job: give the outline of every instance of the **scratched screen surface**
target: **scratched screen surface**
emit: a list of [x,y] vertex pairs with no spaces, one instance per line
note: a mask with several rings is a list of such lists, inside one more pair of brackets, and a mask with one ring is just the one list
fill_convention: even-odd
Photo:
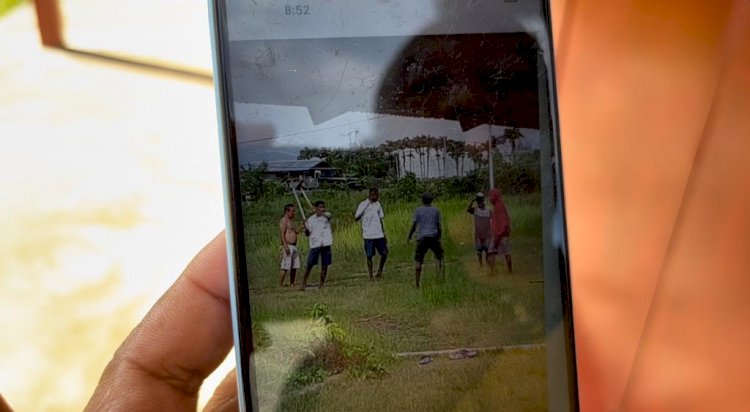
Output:
[[261,410],[338,411],[369,410],[546,410],[551,401],[549,393],[548,340],[561,321],[549,301],[561,292],[548,279],[559,278],[554,225],[556,209],[555,147],[550,125],[546,44],[541,3],[532,1],[505,2],[499,1],[458,2],[421,0],[374,2],[363,7],[338,0],[303,3],[229,1],[227,5],[229,91],[236,144],[245,247],[244,260],[250,295],[254,405]]

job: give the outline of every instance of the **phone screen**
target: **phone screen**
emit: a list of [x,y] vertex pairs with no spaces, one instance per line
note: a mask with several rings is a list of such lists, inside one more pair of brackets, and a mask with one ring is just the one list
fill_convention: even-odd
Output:
[[548,11],[546,0],[481,1],[415,0],[281,2],[270,0],[228,0],[213,2],[219,107],[223,130],[240,376],[247,408],[264,411],[501,410],[577,410],[571,314]]

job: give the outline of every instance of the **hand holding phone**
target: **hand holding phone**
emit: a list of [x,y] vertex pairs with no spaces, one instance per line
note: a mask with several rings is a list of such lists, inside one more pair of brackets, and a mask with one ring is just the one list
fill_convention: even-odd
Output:
[[[226,240],[224,234],[220,234],[201,250],[177,280],[148,313],[117,350],[107,366],[86,408],[94,411],[115,409],[138,410],[146,407],[153,410],[195,409],[196,395],[186,397],[186,393],[195,393],[202,382],[226,357],[232,345],[232,336],[225,326],[231,322],[231,313],[225,302],[230,300],[229,283],[225,273],[227,269]],[[225,410],[237,410],[240,404],[234,370],[220,385],[204,410],[208,411]]]
[[[465,408],[577,410],[573,331],[568,280],[559,151],[548,1],[506,2],[487,0],[446,5],[442,0],[361,3],[337,0],[288,5],[266,0],[214,0],[214,45],[230,227],[233,237],[230,243],[239,380],[244,406],[256,410],[446,410],[457,404],[451,394],[461,392]],[[283,260],[268,251],[267,223],[278,219],[279,204],[302,204],[297,192],[277,184],[284,179],[305,182],[304,201],[317,200],[305,224],[305,235]],[[239,165],[261,176],[268,193],[248,203],[236,202],[255,181],[239,179]],[[301,277],[305,292],[290,293],[273,282],[276,272]],[[518,230],[513,242],[495,238],[504,222],[512,219]],[[480,208],[477,194],[498,189],[498,198]],[[336,219],[336,233],[330,211],[355,211],[354,219]],[[507,376],[508,392],[485,376]],[[383,223],[388,222],[389,234],[408,241],[389,245]],[[494,395],[488,398],[471,388],[486,387]],[[493,370],[491,365],[518,365],[512,370]],[[417,313],[403,309],[415,304],[428,308]],[[506,296],[512,305],[499,304],[492,296]],[[405,382],[418,382],[425,390],[413,391]],[[513,281],[507,283],[513,253]],[[415,334],[412,325],[429,325]],[[465,196],[473,196],[467,214]],[[356,346],[361,341],[375,342],[367,347]],[[532,279],[545,281],[529,289]],[[433,297],[450,295],[450,303]],[[309,292],[316,283],[325,290]],[[414,294],[414,284],[427,292]],[[456,324],[472,333],[458,333]],[[563,233],[561,242],[550,234]],[[367,280],[381,279],[381,287]],[[478,281],[484,293],[475,293]]]

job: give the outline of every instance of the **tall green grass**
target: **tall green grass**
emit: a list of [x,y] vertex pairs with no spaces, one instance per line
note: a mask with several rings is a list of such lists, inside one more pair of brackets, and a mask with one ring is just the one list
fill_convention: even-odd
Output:
[[[385,212],[385,227],[389,243],[389,257],[383,281],[368,282],[361,230],[353,215],[358,202],[366,198],[366,192],[315,192],[311,198],[325,200],[335,224],[332,264],[324,290],[309,288],[306,292],[277,287],[281,250],[277,226],[285,203],[295,203],[292,196],[261,200],[248,205],[244,211],[253,329],[267,348],[297,348],[290,352],[301,353],[306,346],[307,356],[320,356],[321,342],[301,335],[314,333],[302,326],[309,322],[310,311],[318,304],[325,304],[331,316],[347,335],[342,341],[344,350],[361,353],[365,370],[373,366],[386,369],[385,380],[401,379],[404,362],[393,357],[394,353],[466,347],[497,346],[544,342],[544,306],[542,285],[530,281],[542,278],[540,197],[536,195],[509,196],[505,199],[512,221],[511,245],[514,262],[514,276],[507,276],[500,258],[495,277],[479,270],[473,246],[473,219],[466,211],[470,198],[438,198],[435,204],[443,214],[445,261],[445,278],[438,278],[434,259],[430,253],[426,259],[421,290],[414,289],[414,244],[406,241],[414,209],[420,205],[416,199],[382,202]],[[288,371],[300,362],[285,350],[266,352],[274,355],[258,361],[258,368],[275,375],[264,388],[281,402],[280,386],[289,387],[288,381],[314,381],[320,377],[314,374],[300,377]],[[302,254],[302,267],[297,276],[300,283],[308,249],[306,237],[300,236],[298,246]],[[317,283],[319,268],[314,268],[309,283]],[[283,363],[286,367],[283,377],[273,370]],[[349,380],[359,375],[346,374],[342,379]]]
[[[253,284],[271,286],[274,276],[267,275],[277,271],[281,250],[278,231],[278,221],[282,217],[284,203],[295,203],[292,195],[270,200],[265,199],[251,204],[244,209],[246,252],[249,257],[248,266]],[[354,219],[354,211],[358,203],[366,197],[366,192],[323,192],[313,194],[312,198],[326,200],[327,210],[333,214],[335,227],[333,251],[335,263],[359,261],[363,260],[363,242],[359,225]],[[450,257],[462,256],[473,247],[473,223],[466,211],[468,200],[452,198],[438,201],[434,204],[442,212],[445,236],[443,240]],[[528,246],[541,252],[541,234],[542,226],[538,195],[509,196],[505,200],[511,216],[513,230],[512,241],[521,243],[524,250]],[[386,214],[385,227],[389,242],[391,257],[399,261],[409,258],[413,255],[413,245],[407,245],[406,240],[415,208],[419,206],[418,201],[387,203],[383,205]],[[307,253],[307,239],[301,235],[297,243],[303,254]],[[303,219],[298,211],[297,222]]]

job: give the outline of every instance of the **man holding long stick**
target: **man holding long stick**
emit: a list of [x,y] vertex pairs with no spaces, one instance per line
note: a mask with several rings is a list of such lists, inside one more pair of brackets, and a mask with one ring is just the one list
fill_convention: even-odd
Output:
[[313,267],[320,262],[321,268],[319,288],[323,288],[327,276],[328,268],[332,262],[333,229],[331,221],[331,214],[326,211],[325,201],[319,200],[314,203],[314,213],[308,217],[305,223],[306,233],[308,237],[310,249],[308,255],[307,265],[300,290],[305,290],[308,278]]

